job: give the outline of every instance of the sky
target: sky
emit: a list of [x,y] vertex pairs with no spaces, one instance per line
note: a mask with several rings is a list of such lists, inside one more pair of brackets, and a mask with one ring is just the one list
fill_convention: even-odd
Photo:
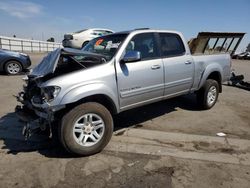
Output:
[[176,30],[182,32],[187,40],[197,36],[198,32],[203,31],[240,32],[247,32],[237,51],[243,51],[250,42],[250,0],[157,0],[109,0],[101,1],[97,0],[93,1],[77,0],[8,0],[0,0],[0,35],[5,36],[11,36],[16,35],[16,37],[40,40],[46,40],[53,36],[57,42],[61,42],[65,33],[72,32],[86,28],[107,28],[116,31],[128,30],[138,28],[142,28],[146,27],[156,29],[161,29]]

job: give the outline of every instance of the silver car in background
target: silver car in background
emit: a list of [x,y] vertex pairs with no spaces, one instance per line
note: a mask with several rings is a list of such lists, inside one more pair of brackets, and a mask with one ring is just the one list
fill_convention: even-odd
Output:
[[64,47],[74,48],[79,49],[83,48],[89,41],[97,37],[98,37],[109,34],[113,33],[113,31],[108,29],[97,28],[93,28],[91,29],[85,29],[71,33],[65,34],[62,43]]

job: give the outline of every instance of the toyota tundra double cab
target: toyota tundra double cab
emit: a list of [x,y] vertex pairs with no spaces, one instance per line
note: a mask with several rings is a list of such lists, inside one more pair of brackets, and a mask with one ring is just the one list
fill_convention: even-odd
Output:
[[113,116],[121,112],[147,104],[190,93],[196,93],[198,104],[204,109],[209,109],[214,106],[222,89],[222,83],[228,80],[230,76],[231,59],[229,54],[205,55],[192,55],[186,41],[181,33],[175,31],[144,29],[121,32],[99,37],[92,40],[81,50],[62,48],[49,53],[32,71],[25,79],[26,84],[17,98],[22,104],[16,107],[16,112],[20,119],[26,122],[22,133],[28,138],[35,130],[57,130],[59,134],[59,139],[66,150],[72,153],[80,155],[90,155],[99,152],[108,144],[113,132]]

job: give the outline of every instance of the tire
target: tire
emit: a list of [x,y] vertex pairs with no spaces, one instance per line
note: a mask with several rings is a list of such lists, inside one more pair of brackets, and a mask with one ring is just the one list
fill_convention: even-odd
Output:
[[212,108],[215,104],[218,98],[219,92],[219,85],[217,81],[216,80],[208,79],[205,83],[203,87],[198,91],[197,96],[197,100],[198,104],[202,109],[206,110]]
[[113,131],[113,120],[111,115],[109,111],[102,105],[98,103],[93,102],[89,102],[77,106],[63,116],[59,129],[60,129],[59,139],[66,150],[71,153],[83,156],[91,155],[99,152],[107,145],[111,138]]
[[14,75],[19,74],[22,70],[22,66],[18,61],[10,60],[12,61],[8,61],[5,65],[5,72],[10,75]]
[[86,46],[89,42],[90,41],[86,41],[82,44],[82,48]]

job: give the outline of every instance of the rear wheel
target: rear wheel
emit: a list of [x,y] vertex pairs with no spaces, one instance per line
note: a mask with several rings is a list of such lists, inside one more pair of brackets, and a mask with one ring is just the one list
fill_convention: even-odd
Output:
[[199,105],[202,109],[208,109],[212,108],[215,104],[218,98],[219,92],[219,86],[217,81],[211,79],[207,79],[203,87],[198,91],[197,96],[197,101]]
[[73,109],[63,117],[61,124],[60,133],[60,139],[65,149],[72,153],[85,156],[94,154],[100,152],[108,143],[112,135],[113,131],[113,122],[112,117],[109,111],[102,105],[98,103],[93,102],[89,102],[78,106]]
[[5,65],[5,71],[6,73],[11,75],[15,75],[21,72],[22,71],[22,67],[20,63],[16,61],[11,60],[13,61],[8,61]]

